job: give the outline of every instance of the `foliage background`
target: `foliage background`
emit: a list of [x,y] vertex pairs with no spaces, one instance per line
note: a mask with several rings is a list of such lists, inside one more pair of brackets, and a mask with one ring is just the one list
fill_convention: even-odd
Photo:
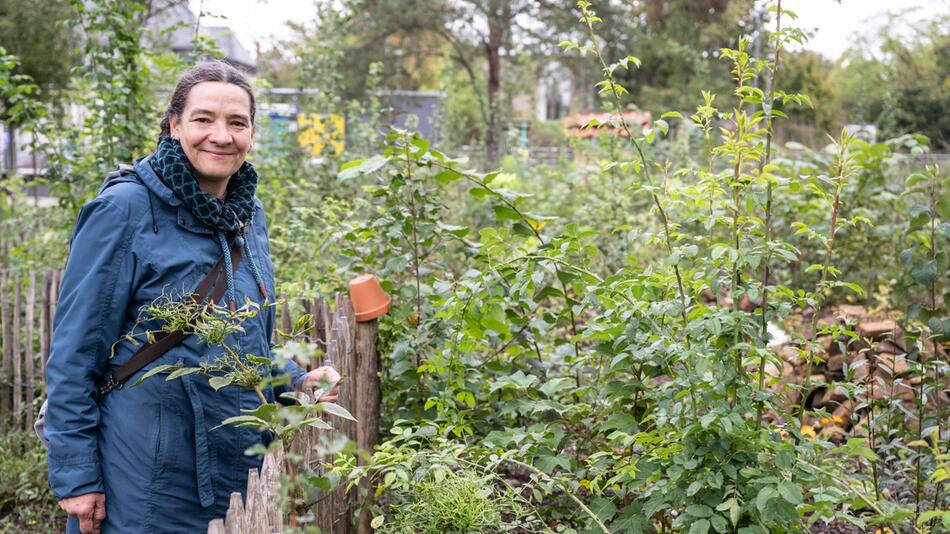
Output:
[[[347,151],[313,159],[300,147],[292,130],[260,137],[251,158],[259,169],[280,293],[294,298],[342,290],[352,275],[371,270],[381,278],[396,304],[380,325],[385,440],[365,467],[338,457],[338,475],[372,477],[383,498],[371,511],[392,531],[425,528],[441,531],[506,528],[553,532],[786,532],[842,520],[862,529],[947,530],[946,407],[878,400],[854,412],[876,439],[835,442],[808,432],[811,414],[768,385],[765,366],[783,364],[767,349],[766,320],[787,327],[802,362],[816,358],[819,312],[839,303],[859,304],[900,322],[910,341],[909,356],[922,398],[939,396],[946,361],[934,356],[948,334],[948,188],[946,169],[924,166],[947,144],[947,16],[939,18],[908,39],[883,31],[881,54],[871,55],[857,46],[837,62],[791,49],[802,36],[757,3],[734,0],[612,2],[569,9],[537,2],[449,1],[415,3],[380,1],[318,3],[317,16],[278,49],[263,52],[257,85],[317,88],[299,101],[301,111],[347,115]],[[45,176],[29,184],[14,175],[3,180],[0,259],[10,278],[63,265],[75,214],[114,165],[150,153],[170,82],[189,63],[141,34],[142,24],[163,6],[156,2],[102,1],[0,3],[4,53],[0,90],[4,123],[30,133],[48,162]],[[646,131],[613,119],[612,130],[585,140],[568,134],[560,122],[531,119],[527,145],[559,148],[552,161],[518,149],[514,100],[540,82],[553,61],[577,80],[569,111],[644,109],[652,114]],[[32,528],[58,515],[42,480],[43,454],[21,434],[5,433],[11,447],[24,453],[3,462],[5,527]],[[438,142],[380,124],[379,90],[443,90]],[[836,133],[851,122],[879,124],[881,143],[864,143]],[[58,203],[53,209],[35,206],[27,186],[46,185]],[[63,30],[43,34],[25,18],[41,16]],[[196,58],[221,55],[210,42],[196,38]],[[842,380],[852,399],[860,401],[864,383]],[[854,341],[853,324],[831,333]],[[452,510],[470,511],[461,528]],[[415,525],[423,508],[431,525]],[[277,130],[262,116],[260,132]]]

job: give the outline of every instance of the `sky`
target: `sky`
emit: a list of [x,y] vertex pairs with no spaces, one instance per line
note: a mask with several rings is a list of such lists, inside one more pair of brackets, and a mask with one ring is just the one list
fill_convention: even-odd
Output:
[[[950,13],[950,0],[842,0],[838,2],[834,0],[783,0],[783,7],[796,13],[799,17],[796,24],[813,35],[805,48],[818,52],[831,59],[839,57],[857,37],[873,35],[875,29],[883,24],[886,12],[913,8],[901,19],[907,24],[913,26],[914,22],[941,14]],[[200,6],[206,12],[225,16],[227,20],[209,19],[208,25],[229,25],[248,50],[253,54],[259,41],[262,49],[269,49],[282,38],[288,38],[291,33],[285,21],[306,22],[313,18],[315,0],[190,0],[193,11],[197,12]],[[574,6],[574,0],[563,0],[566,8]]]

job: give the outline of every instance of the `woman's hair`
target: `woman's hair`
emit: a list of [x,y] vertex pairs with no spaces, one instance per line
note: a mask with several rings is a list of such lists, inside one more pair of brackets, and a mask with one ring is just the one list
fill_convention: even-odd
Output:
[[250,100],[250,116],[251,124],[255,124],[256,104],[255,97],[250,83],[246,76],[236,68],[222,60],[213,60],[200,62],[182,74],[178,80],[169,100],[168,105],[161,122],[161,131],[159,137],[159,143],[162,137],[170,135],[170,117],[181,117],[184,110],[187,98],[192,88],[202,82],[222,82],[235,85],[246,91]]

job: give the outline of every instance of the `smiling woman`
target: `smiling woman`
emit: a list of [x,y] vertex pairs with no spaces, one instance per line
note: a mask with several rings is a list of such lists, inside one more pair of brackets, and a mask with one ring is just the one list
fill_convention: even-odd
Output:
[[223,198],[228,180],[241,166],[252,143],[253,131],[252,119],[248,111],[251,107],[249,93],[235,85],[222,82],[202,82],[192,88],[181,116],[171,116],[170,121],[171,138],[179,140],[203,191],[216,197]]
[[[186,295],[219,263],[214,286],[226,287],[225,298],[232,310],[238,302],[254,301],[262,311],[244,322],[228,343],[240,345],[245,354],[270,355],[275,308],[266,304],[275,290],[263,207],[255,195],[258,179],[254,166],[245,160],[254,134],[255,100],[250,84],[240,72],[222,61],[198,64],[181,77],[171,97],[155,153],[136,162],[134,171],[110,177],[94,200],[84,206],[75,229],[56,314],[50,358],[47,366],[48,402],[45,435],[49,442],[49,480],[62,509],[69,515],[68,533],[132,532],[183,533],[206,531],[209,520],[225,516],[231,492],[246,489],[248,469],[259,465],[259,460],[243,451],[270,438],[252,429],[228,426],[215,429],[219,422],[260,405],[257,392],[244,388],[226,388],[216,392],[206,378],[194,373],[173,381],[148,380],[134,387],[121,387],[123,375],[132,383],[156,366],[177,363],[193,368],[218,356],[211,347],[185,335],[179,343],[152,353],[153,359],[140,359],[144,349],[122,334],[132,331],[142,308],[162,297]],[[272,368],[299,390],[326,379],[335,383],[340,376],[329,366],[307,373],[291,361],[285,369]],[[268,385],[261,394],[271,403],[278,394]],[[333,391],[321,400],[336,401]]]

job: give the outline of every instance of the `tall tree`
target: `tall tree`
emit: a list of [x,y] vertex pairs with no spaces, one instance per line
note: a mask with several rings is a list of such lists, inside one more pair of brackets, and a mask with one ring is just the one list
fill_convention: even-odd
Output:
[[[69,0],[0,0],[0,48],[16,59],[15,72],[10,74],[30,76],[37,90],[29,97],[55,103],[54,97],[68,85],[71,69],[78,63],[75,48],[75,32],[68,22],[76,17]],[[5,112],[0,118],[5,125],[7,142],[3,157],[6,167],[16,167],[17,133],[21,120],[17,115]],[[6,110],[13,102],[2,102],[0,106]]]
[[77,13],[69,0],[0,0],[0,46],[19,59],[21,73],[29,75],[40,88],[42,97],[50,98],[55,92],[68,84],[71,70],[77,63],[78,58],[75,48],[77,36],[74,23]]
[[753,0],[642,0],[628,4],[628,11],[622,20],[607,20],[605,25],[614,27],[614,39],[606,43],[606,52],[610,57],[619,58],[631,53],[642,61],[638,68],[620,73],[639,105],[647,109],[691,109],[695,107],[701,90],[705,89],[720,93],[731,90],[727,62],[716,61],[722,47],[734,47],[737,37],[742,33],[752,34],[757,31]]
[[[434,67],[440,59],[449,59],[465,73],[478,103],[483,125],[481,138],[489,166],[499,158],[500,131],[503,124],[505,79],[508,66],[520,56],[542,64],[557,60],[579,79],[589,79],[590,64],[564,55],[556,46],[561,40],[578,37],[577,13],[572,3],[541,0],[352,0],[343,4],[345,37],[342,44],[347,61],[341,66],[345,96],[352,97],[361,91],[369,63],[379,61],[392,66],[382,81],[387,88],[416,89],[431,87]],[[648,0],[630,3],[617,0],[605,0],[595,5],[605,22],[600,31],[608,56],[620,58],[632,53],[643,58],[643,68],[629,73],[626,81],[647,107],[692,107],[699,92],[699,79],[705,76],[720,48],[731,44],[744,25],[751,32],[753,0]],[[728,84],[727,68],[723,65],[721,79]]]

